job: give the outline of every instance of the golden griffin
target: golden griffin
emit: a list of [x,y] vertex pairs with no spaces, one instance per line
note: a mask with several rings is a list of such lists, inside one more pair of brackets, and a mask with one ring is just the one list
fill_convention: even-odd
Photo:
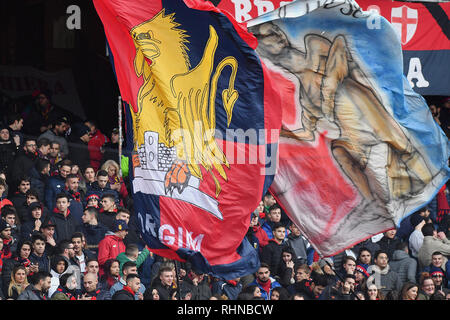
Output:
[[[192,175],[203,181],[201,166],[215,181],[215,193],[217,198],[222,189],[217,174],[227,182],[225,167],[229,168],[229,163],[215,139],[216,118],[215,107],[218,80],[224,68],[228,66],[232,69],[227,88],[222,91],[221,97],[227,117],[227,127],[231,123],[234,105],[239,96],[234,86],[238,66],[236,58],[230,56],[223,59],[214,68],[214,59],[219,39],[214,27],[209,26],[209,36],[201,59],[197,66],[191,68],[188,52],[189,36],[175,20],[174,14],[165,15],[164,9],[151,19],[133,28],[130,32],[136,48],[134,63],[136,75],[144,79],[138,93],[136,113],[132,112],[135,137],[135,152],[138,146],[144,144],[144,134],[148,131],[156,132],[162,145],[166,148],[174,148],[175,155],[165,175],[164,186],[166,194],[174,192],[175,187],[181,195]],[[139,166],[139,158],[134,158],[133,167]]]

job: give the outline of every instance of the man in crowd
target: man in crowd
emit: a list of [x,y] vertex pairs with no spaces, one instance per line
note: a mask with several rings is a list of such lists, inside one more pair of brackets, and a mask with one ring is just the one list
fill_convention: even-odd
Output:
[[402,284],[398,275],[396,272],[392,271],[388,263],[389,261],[388,255],[386,251],[380,250],[375,253],[374,259],[374,264],[370,266],[367,271],[371,275],[367,281],[368,284],[375,284],[381,292],[383,296],[386,296],[389,292],[393,291],[398,293],[401,289]]
[[51,141],[59,142],[60,147],[60,155],[63,159],[69,156],[69,148],[68,143],[65,137],[66,132],[69,127],[69,121],[67,117],[64,116],[54,120],[52,128],[50,128],[45,132],[38,137],[38,141],[39,140],[44,137]]
[[[117,292],[121,290],[126,286],[128,277],[131,275],[138,275],[138,269],[136,263],[132,261],[128,261],[123,264],[122,273],[122,274],[117,282],[112,285],[110,289],[110,293],[112,296]],[[135,300],[142,300],[144,294],[146,289],[144,285],[142,283],[138,291],[134,294],[135,296]]]
[[94,120],[88,120],[83,123],[90,129],[90,135],[91,137],[88,143],[89,154],[90,160],[90,164],[96,172],[100,168],[101,160],[103,155],[100,148],[110,140],[101,132]]
[[139,294],[139,292],[141,288],[141,282],[139,276],[135,274],[131,274],[127,277],[126,281],[126,285],[122,289],[118,291],[112,296],[112,300],[137,300],[134,295],[138,294],[139,300],[143,300],[143,293]]
[[67,176],[71,173],[71,166],[72,164],[70,160],[63,160],[59,165],[58,174],[51,177],[49,179],[45,189],[45,204],[47,208],[52,212],[54,208],[56,203],[56,195],[64,192],[65,188],[65,184]]
[[30,284],[25,290],[25,291],[20,294],[17,300],[48,300],[47,293],[51,286],[51,280],[52,276],[49,272],[45,271],[40,271],[30,276]]
[[256,277],[254,282],[249,285],[257,285],[259,288],[261,292],[261,297],[265,300],[270,300],[271,298],[271,294],[273,289],[277,287],[281,287],[281,286],[275,279],[271,277],[271,272],[270,267],[269,265],[265,263],[261,263],[260,267],[259,268],[256,273]]

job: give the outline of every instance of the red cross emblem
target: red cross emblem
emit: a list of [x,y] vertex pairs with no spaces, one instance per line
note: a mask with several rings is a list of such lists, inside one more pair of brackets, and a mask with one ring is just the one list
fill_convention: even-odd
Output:
[[394,28],[399,35],[402,45],[404,45],[410,41],[414,35],[417,28],[418,20],[418,11],[410,8],[406,6],[402,6],[400,7],[392,8],[391,15],[391,22]]

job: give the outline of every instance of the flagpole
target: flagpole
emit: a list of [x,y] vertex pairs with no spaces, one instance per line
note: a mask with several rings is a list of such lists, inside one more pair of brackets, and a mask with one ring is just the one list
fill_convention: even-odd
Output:
[[122,153],[122,109],[122,100],[120,94],[118,97],[118,119],[119,139],[119,148],[118,146],[119,153],[119,157],[118,161],[119,167],[119,176],[122,177],[121,159]]
[[178,300],[182,300],[181,295],[181,291],[179,279],[178,262],[177,260],[174,260],[176,276],[177,290],[177,292]]

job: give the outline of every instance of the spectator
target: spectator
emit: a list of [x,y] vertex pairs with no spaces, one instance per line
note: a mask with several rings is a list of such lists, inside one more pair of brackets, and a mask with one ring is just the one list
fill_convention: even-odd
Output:
[[[272,239],[270,239],[268,244],[263,248],[260,256],[261,262],[268,264],[272,274],[275,276],[279,275],[279,271],[282,255],[282,250],[285,245],[284,243],[285,239],[286,231],[284,226],[280,223],[274,223],[272,226],[272,231],[273,235]],[[273,211],[272,212],[268,215],[272,215]]]
[[252,245],[257,251],[259,253],[261,252],[262,248],[268,244],[269,239],[265,231],[264,230],[263,231],[259,222],[259,216],[258,212],[253,212],[251,216],[251,219],[249,228],[246,235],[247,238]]
[[429,273],[424,272],[420,275],[419,284],[420,286],[418,295],[417,300],[430,300],[430,298],[435,292],[435,285],[433,280]]
[[[42,224],[40,228],[40,233],[44,236],[46,242],[45,245],[45,253],[49,256],[50,256],[56,253],[57,247],[55,236],[55,231],[56,225],[53,219],[54,218],[46,218]],[[39,233],[39,232],[33,231],[32,238],[34,234]]]
[[72,164],[70,160],[65,160],[59,163],[58,174],[51,176],[49,179],[45,189],[45,204],[47,208],[52,212],[54,208],[56,203],[56,195],[64,192],[65,188],[65,181],[67,177],[70,173]]
[[433,252],[440,251],[444,256],[450,255],[450,241],[446,237],[445,232],[437,232],[431,222],[423,226],[422,231],[424,238],[423,243],[418,253],[419,270],[422,270],[431,263],[432,257]]
[[443,256],[441,252],[437,251],[435,251],[434,253],[433,251],[431,258],[431,262],[429,266],[425,267],[423,271],[426,272],[431,273],[432,269],[436,270],[440,270],[444,275],[446,268],[446,264],[448,260],[447,258]]
[[71,241],[73,245],[74,251],[74,258],[73,258],[77,265],[79,266],[81,273],[85,273],[86,271],[86,265],[87,261],[92,260],[96,260],[96,253],[88,249],[84,249],[83,242],[84,236],[83,234],[79,232],[75,232],[71,237]]
[[141,284],[139,276],[135,274],[131,274],[127,276],[126,281],[126,285],[120,290],[115,292],[113,296],[112,295],[112,300],[138,300],[134,297],[138,294],[139,300],[143,300],[143,295],[138,293],[141,287]]
[[[113,284],[110,289],[109,291],[111,295],[114,295],[117,291],[122,290],[125,285],[126,287],[126,281],[129,275],[138,275],[138,273],[136,265],[133,261],[129,261],[124,264],[123,269],[123,276],[119,277],[119,281]],[[136,300],[142,300],[141,297],[144,297],[146,290],[145,286],[141,284],[141,286],[138,291],[135,295]]]
[[432,266],[431,270],[430,275],[434,283],[436,292],[440,292],[441,293],[445,296],[449,291],[444,285],[444,273],[441,268],[433,267]]
[[27,279],[26,270],[24,266],[22,265],[16,265],[10,274],[10,279],[8,287],[6,293],[6,298],[9,299],[16,300],[19,296],[26,288],[29,284]]
[[367,285],[365,293],[366,300],[385,300],[384,296],[375,284],[372,283]]
[[119,154],[118,150],[119,144],[119,130],[118,128],[114,128],[111,133],[110,140],[110,141],[106,143],[102,146],[101,151],[103,153],[101,163],[102,164],[109,160],[119,161]]
[[[92,189],[92,185],[95,181],[96,183],[96,176],[94,168],[92,166],[88,166],[84,168],[83,176],[86,190],[85,189],[86,195],[88,195],[87,191]],[[88,193],[90,194],[94,193],[92,192]],[[98,197],[100,198],[99,194]]]
[[270,207],[269,211],[266,215],[266,220],[264,224],[263,223],[262,228],[266,233],[269,239],[269,240],[273,238],[273,232],[272,228],[275,223],[280,223],[281,219],[281,207],[277,204],[276,203],[271,207]]
[[59,279],[61,275],[65,273],[68,267],[68,263],[65,258],[60,255],[56,255],[51,258],[51,269],[50,274],[52,275],[51,284],[50,289],[49,287],[48,295],[51,297],[56,290],[60,284]]
[[39,140],[45,137],[51,141],[58,142],[60,146],[60,157],[63,159],[69,156],[69,150],[68,143],[65,137],[66,132],[69,127],[69,121],[67,117],[60,117],[54,120],[52,124],[53,128],[50,128],[39,136],[38,139]]
[[82,294],[79,300],[111,300],[111,296],[109,292],[110,291],[105,290],[98,286],[98,276],[92,273],[86,273],[83,279],[83,287]]
[[2,279],[2,286],[1,291],[6,292],[8,287],[11,280],[11,275],[14,268],[18,266],[24,266],[25,270],[27,276],[32,275],[33,273],[38,271],[37,265],[33,267],[29,258],[31,253],[32,243],[29,241],[25,241],[18,244],[16,251],[12,257],[7,259],[3,259],[2,273],[1,271]]
[[100,198],[97,194],[93,193],[90,193],[86,195],[85,202],[85,207],[93,207],[97,209],[100,209],[100,203],[101,199]]
[[68,195],[64,193],[61,193],[56,196],[56,206],[54,210],[50,213],[50,217],[56,225],[56,239],[59,241],[66,239],[70,239],[73,233],[79,230],[80,223],[75,218],[71,213],[69,209],[69,199]]
[[31,168],[29,172],[30,180],[30,188],[37,191],[39,199],[44,199],[45,195],[45,187],[50,177],[50,171],[51,167],[50,165],[50,161],[46,159],[38,158],[35,163],[35,165]]
[[103,274],[100,279],[101,286],[105,289],[110,290],[113,285],[120,280],[120,262],[116,259],[108,259],[103,266]]
[[79,187],[79,177],[75,174],[71,174],[73,173],[67,175],[65,182],[65,192],[68,196],[69,200],[69,210],[71,214],[72,214],[79,225],[83,223],[82,219],[84,204],[83,206],[84,195],[83,191]]
[[11,227],[4,219],[0,219],[0,237],[3,241],[3,245],[2,256],[4,258],[9,258],[12,256],[12,252],[16,250],[18,242],[18,240],[14,238],[13,237],[11,233]]
[[14,162],[9,178],[13,185],[19,185],[21,181],[21,177],[25,174],[27,174],[34,165],[37,158],[36,146],[36,140],[30,138],[25,139],[23,148],[18,151],[16,156]]
[[323,300],[352,300],[352,296],[354,296],[354,289],[356,281],[354,274],[346,274],[343,278],[343,282],[340,281],[334,284],[328,285],[323,292],[321,298]]
[[[105,238],[101,240],[99,244],[98,257],[98,261],[101,268],[108,259],[116,258],[120,253],[125,252],[126,247],[123,241],[128,231],[128,227],[125,221],[121,220],[115,220],[113,227],[112,232],[108,232],[105,236]],[[102,268],[100,275],[104,274],[103,273]]]
[[161,266],[158,273],[158,277],[159,281],[154,286],[147,289],[144,294],[144,300],[152,300],[153,295],[152,294],[152,289],[156,289],[159,294],[160,300],[170,300],[173,293],[173,289],[174,273],[172,267],[166,266]]
[[29,215],[30,215],[32,219],[29,219],[21,225],[21,234],[20,238],[23,240],[30,240],[33,233],[38,232],[40,232],[41,227],[43,222],[42,213],[42,208],[40,203],[38,202],[34,202],[30,204],[29,209]]
[[378,250],[374,257],[374,264],[368,268],[368,272],[372,276],[367,280],[368,284],[375,283],[383,296],[385,296],[391,291],[395,291],[400,292],[402,284],[398,275],[396,272],[392,271],[388,263],[389,260],[386,252],[382,250]]
[[1,178],[0,179],[0,211],[4,206],[8,205],[13,206],[13,203],[8,199],[7,198],[7,191],[8,187],[5,180]]
[[300,229],[292,221],[289,226],[290,233],[287,238],[287,245],[293,249],[295,253],[295,258],[299,263],[303,264],[308,262],[308,253],[312,248],[310,244],[306,238],[302,235]]
[[108,173],[108,181],[110,188],[118,193],[120,201],[120,206],[124,206],[128,200],[128,192],[123,179],[119,174],[119,166],[117,162],[113,160],[107,160],[100,168]]
[[234,278],[236,279],[229,280],[217,279],[213,284],[211,290],[212,296],[221,296],[225,295],[229,300],[236,300],[238,295],[242,290],[243,286],[240,280],[240,278]]
[[66,272],[59,277],[59,285],[51,296],[52,300],[56,294],[61,293],[67,296],[67,300],[76,300],[80,297],[81,293],[81,290],[77,289],[77,283],[76,276],[70,273]]
[[321,296],[324,290],[328,284],[327,279],[322,275],[316,273],[309,279],[304,279],[299,282],[296,282],[295,289],[294,293],[300,293],[304,295],[305,300],[318,300]]
[[89,127],[82,123],[76,123],[71,127],[71,132],[68,138],[69,144],[70,160],[71,158],[72,162],[84,168],[90,164],[90,157],[89,153],[88,144],[90,140],[90,132]]
[[392,260],[393,254],[393,253],[396,249],[396,247],[400,241],[396,236],[397,231],[396,229],[392,229],[384,233],[384,236],[377,242],[379,245],[381,250],[383,250],[387,252],[389,260]]
[[265,300],[270,300],[272,291],[275,287],[277,287],[281,286],[275,279],[271,277],[271,273],[269,265],[265,263],[261,263],[260,267],[259,268],[256,273],[256,278],[254,282],[250,284],[253,285],[257,285],[260,289],[261,293],[261,297]]
[[91,137],[88,144],[90,160],[90,164],[96,171],[100,168],[101,160],[103,155],[100,148],[110,140],[102,133],[98,127],[96,122],[92,120],[87,120],[83,123],[89,128]]
[[114,195],[107,193],[102,195],[101,202],[102,207],[100,208],[99,213],[99,222],[101,223],[109,229],[107,230],[112,230],[112,228],[116,219],[117,212],[117,208]]
[[279,265],[278,278],[279,283],[284,287],[287,287],[295,282],[295,278],[294,267],[296,263],[295,257],[295,253],[291,247],[286,246],[282,248],[281,259]]
[[68,266],[65,272],[73,274],[76,278],[77,282],[77,289],[81,289],[81,270],[75,258],[75,255],[74,246],[71,240],[68,239],[66,240],[67,239],[63,240],[58,244],[59,254],[65,259],[68,264]]
[[19,240],[20,238],[20,233],[21,227],[18,223],[18,219],[16,210],[13,205],[8,205],[1,209],[1,218],[6,221],[6,222],[11,228],[11,235],[13,239]]
[[126,246],[125,252],[120,253],[116,258],[120,263],[120,276],[122,276],[122,268],[124,264],[128,261],[133,261],[138,269],[145,261],[150,255],[150,250],[149,252],[148,247],[145,247],[140,253],[138,247],[135,243],[131,243],[127,245]]
[[193,294],[191,300],[208,300],[212,295],[208,280],[208,276],[199,270],[191,269],[183,279],[180,287],[181,291],[190,292]]
[[31,264],[37,265],[39,271],[44,271],[49,273],[51,269],[50,266],[50,260],[49,256],[45,253],[46,241],[44,235],[40,233],[37,233],[33,235],[31,240],[32,244],[32,251],[29,257]]
[[55,141],[51,141],[49,153],[47,156],[49,160],[51,165],[50,174],[52,175],[58,172],[58,170],[59,162],[63,160],[61,156],[60,149],[61,148],[59,143]]
[[16,113],[11,113],[7,115],[6,120],[7,127],[10,133],[11,140],[14,142],[17,147],[21,146],[23,144],[24,140],[23,134],[21,131],[23,127],[24,120],[20,114]]
[[396,249],[393,254],[393,259],[389,264],[391,269],[398,274],[399,277],[402,284],[408,282],[416,283],[417,263],[415,259],[411,258],[409,254],[408,243],[404,242],[397,243]]
[[87,248],[98,254],[98,245],[100,241],[104,238],[106,233],[108,232],[108,228],[102,224],[98,222],[98,210],[94,207],[87,207],[84,211],[82,218],[83,223],[80,225],[80,229],[79,231],[85,235],[86,239]]
[[18,180],[18,185],[17,190],[10,198],[11,201],[18,212],[19,217],[20,221],[24,221],[23,216],[23,212],[26,211],[25,206],[27,196],[26,194],[27,192],[30,188],[30,180],[29,176],[22,175]]
[[399,300],[417,300],[419,287],[418,286],[415,282],[407,282],[403,284],[403,285],[400,296],[399,295]]
[[10,133],[6,126],[3,126],[0,122],[0,172],[9,173],[13,166],[13,162],[17,152],[18,148],[11,138]]
[[365,266],[365,268],[369,268],[367,267],[372,264],[372,255],[371,251],[367,248],[365,247],[361,247],[359,250],[357,257],[357,261],[356,262],[357,264]]
[[86,261],[86,270],[85,274],[90,273],[95,274],[98,278],[99,276],[100,267],[98,261],[94,258],[92,258]]
[[17,300],[48,300],[47,294],[49,289],[51,285],[51,274],[46,271],[39,271],[31,277],[30,285],[26,287],[25,291],[20,294]]
[[343,260],[343,262],[342,267],[340,272],[338,271],[342,277],[348,274],[355,274],[356,264],[356,259],[352,256],[345,256]]
[[41,139],[37,141],[37,153],[38,159],[44,159],[48,160],[49,159],[48,156],[50,152],[51,144],[50,140],[46,138],[41,138]]
[[290,300],[290,298],[289,294],[285,288],[283,287],[277,287],[272,290],[271,300]]
[[424,237],[422,231],[423,226],[427,223],[432,223],[431,219],[429,218],[430,212],[427,207],[420,210],[412,214],[410,219],[411,225],[413,229],[410,235],[408,240],[409,244],[409,249],[410,247],[412,257],[417,259],[419,251],[423,243]]
[[90,188],[87,188],[87,193],[93,193],[97,194],[101,199],[103,195],[104,194],[113,194],[114,196],[114,200],[120,201],[119,200],[119,194],[114,190],[112,190],[108,181],[108,173],[104,170],[99,170],[96,177],[96,181],[91,184]]

